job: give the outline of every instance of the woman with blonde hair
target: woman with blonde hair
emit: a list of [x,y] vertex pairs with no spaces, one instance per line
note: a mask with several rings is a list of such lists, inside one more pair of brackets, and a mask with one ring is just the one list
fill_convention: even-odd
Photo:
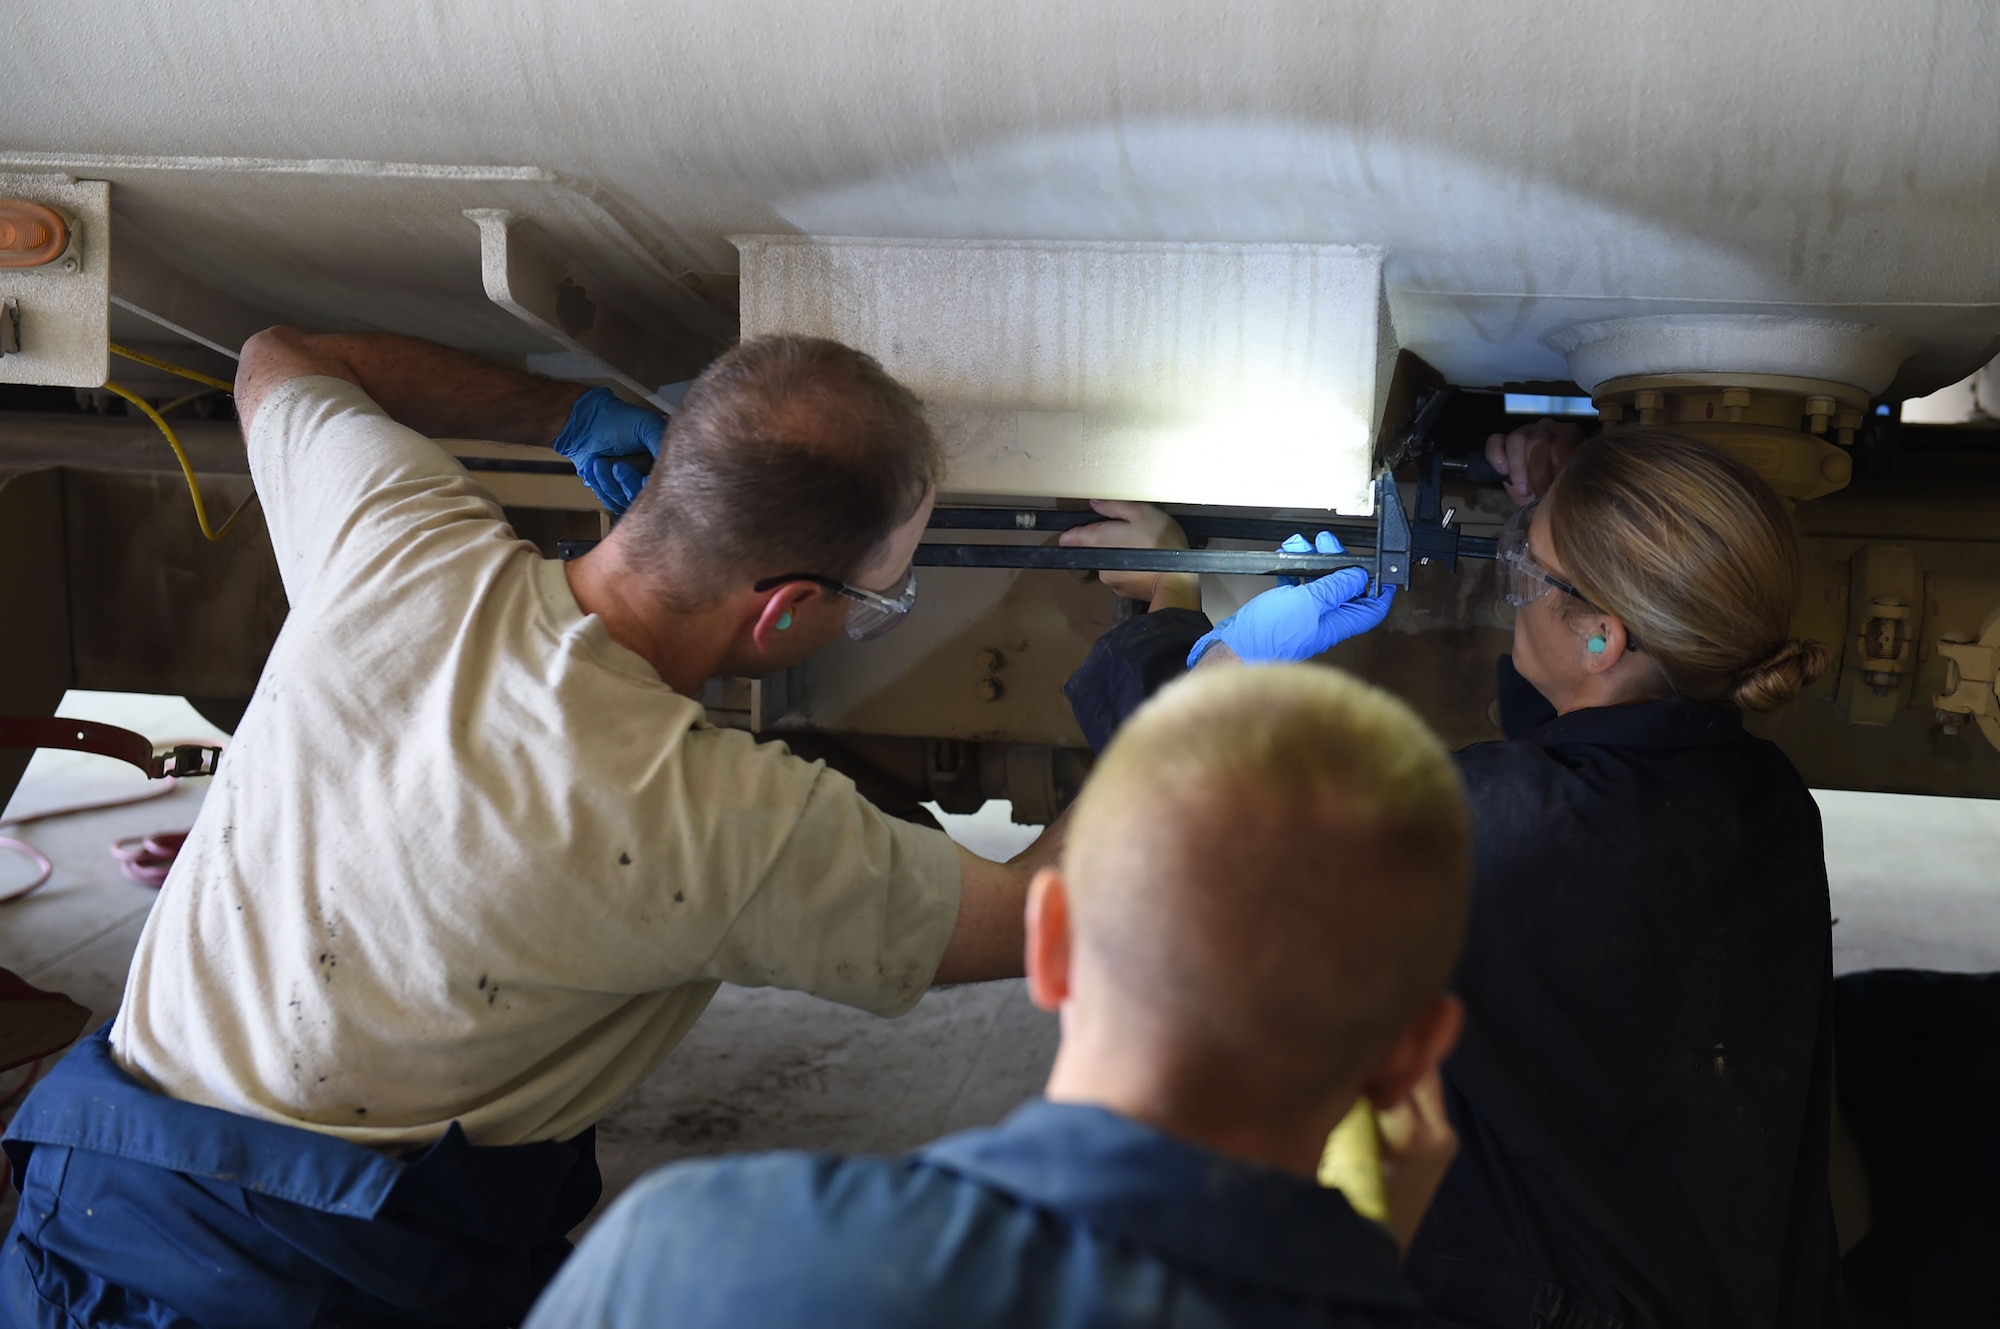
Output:
[[[1519,508],[1501,536],[1497,589],[1516,609],[1513,652],[1498,663],[1502,741],[1476,744],[1457,754],[1475,823],[1476,881],[1466,954],[1454,983],[1468,1010],[1465,1037],[1443,1070],[1448,1104],[1462,1147],[1406,1260],[1406,1270],[1448,1322],[1508,1329],[1686,1325],[1817,1325],[1845,1323],[1827,1181],[1832,1086],[1830,920],[1818,808],[1793,767],[1776,747],[1743,731],[1742,711],[1781,707],[1827,667],[1826,649],[1790,635],[1802,574],[1796,535],[1786,505],[1741,461],[1664,428],[1612,428],[1585,444],[1575,427],[1544,422],[1487,445]],[[1320,582],[1270,591],[1211,629],[1189,579],[1107,576],[1121,593],[1151,597],[1155,610],[1108,633],[1069,685],[1073,706],[1096,744],[1136,698],[1184,667],[1308,658],[1382,619],[1387,603],[1361,598],[1365,574],[1340,572]],[[1069,533],[1076,545],[1176,544],[1179,532],[1152,508],[1100,504],[1110,521]]]

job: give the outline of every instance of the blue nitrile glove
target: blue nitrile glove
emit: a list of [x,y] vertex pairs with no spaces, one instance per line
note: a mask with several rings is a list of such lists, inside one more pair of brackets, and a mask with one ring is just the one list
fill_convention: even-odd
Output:
[[[1186,662],[1191,669],[1210,646],[1221,641],[1246,663],[1280,663],[1307,660],[1381,623],[1393,604],[1395,587],[1386,585],[1378,596],[1360,599],[1370,583],[1367,570],[1350,566],[1308,583],[1281,576],[1278,588],[1260,594],[1201,638],[1191,650]],[[1319,532],[1315,551],[1322,554],[1343,554],[1344,548],[1330,532]],[[1301,553],[1315,552],[1302,535],[1294,534],[1279,547],[1282,552]]]
[[647,476],[628,460],[640,454],[657,457],[666,421],[655,411],[627,404],[605,387],[588,390],[575,402],[562,432],[552,444],[555,450],[573,463],[580,478],[612,514],[622,514],[643,487]]

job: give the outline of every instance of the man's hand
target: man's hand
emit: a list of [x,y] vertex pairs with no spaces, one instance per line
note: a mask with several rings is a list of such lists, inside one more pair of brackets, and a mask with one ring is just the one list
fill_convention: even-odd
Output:
[[1555,476],[1567,463],[1584,440],[1583,429],[1573,424],[1559,422],[1546,418],[1503,436],[1497,433],[1490,436],[1485,447],[1486,460],[1507,480],[1504,487],[1517,507],[1526,506],[1546,493]]
[[[1381,623],[1393,605],[1395,587],[1386,585],[1377,596],[1362,598],[1370,579],[1365,569],[1343,568],[1315,581],[1281,586],[1257,596],[1196,643],[1187,660],[1191,669],[1215,646],[1223,646],[1247,664],[1298,662],[1309,659]],[[1279,547],[1285,552],[1339,554],[1345,549],[1330,532],[1321,531],[1314,545],[1308,545],[1302,535],[1294,535]]]
[[[1180,525],[1162,509],[1145,503],[1093,499],[1092,508],[1107,520],[1066,530],[1059,538],[1060,545],[1072,547],[1163,549],[1185,549],[1190,546]],[[1151,608],[1177,607],[1200,609],[1198,578],[1194,574],[1101,571],[1098,578],[1120,596],[1148,602]]]
[[636,457],[657,458],[666,421],[652,410],[627,404],[606,388],[594,388],[578,398],[552,447],[573,463],[580,478],[612,514],[623,514],[645,483],[649,472],[632,463]]
[[1389,1225],[1400,1250],[1408,1252],[1427,1210],[1458,1151],[1458,1138],[1449,1121],[1438,1071],[1434,1066],[1404,1101],[1377,1114],[1384,1194],[1389,1212]]

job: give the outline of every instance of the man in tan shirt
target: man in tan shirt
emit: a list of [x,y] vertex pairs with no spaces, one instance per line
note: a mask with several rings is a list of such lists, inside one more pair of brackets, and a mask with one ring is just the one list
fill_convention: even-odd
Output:
[[[735,347],[696,382],[664,439],[651,412],[407,338],[269,331],[245,345],[236,402],[292,611],[201,815],[146,926],[115,1025],[79,1047],[21,1110],[10,1138],[25,1197],[0,1265],[0,1323],[58,1324],[92,1306],[100,1324],[513,1323],[568,1250],[564,1236],[597,1199],[591,1125],[668,1054],[722,982],[795,988],[892,1016],[932,985],[1020,974],[1025,883],[1048,845],[1007,866],[973,857],[938,832],[882,816],[839,774],[705,721],[697,695],[712,675],[761,675],[793,665],[840,634],[870,636],[896,624],[915,597],[911,561],[942,467],[915,399],[868,358],[829,341],[769,337]],[[610,537],[585,558],[558,565],[513,534],[496,502],[431,437],[556,444],[613,507],[638,494]],[[650,482],[617,458],[656,452]]]

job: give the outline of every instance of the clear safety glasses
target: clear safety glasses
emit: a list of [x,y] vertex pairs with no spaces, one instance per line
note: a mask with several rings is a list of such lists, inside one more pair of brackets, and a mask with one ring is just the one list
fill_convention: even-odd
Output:
[[884,635],[904,620],[916,602],[916,572],[913,564],[908,570],[899,588],[891,594],[885,594],[815,574],[796,573],[767,578],[756,583],[753,589],[762,593],[788,582],[806,581],[825,588],[849,600],[845,628],[846,634],[854,641],[867,641]]
[[1541,599],[1552,590],[1561,591],[1589,607],[1596,608],[1576,587],[1549,572],[1534,559],[1529,548],[1529,533],[1533,514],[1538,504],[1532,503],[1515,511],[1504,524],[1499,537],[1495,559],[1497,593],[1509,604],[1517,608],[1524,607]]

